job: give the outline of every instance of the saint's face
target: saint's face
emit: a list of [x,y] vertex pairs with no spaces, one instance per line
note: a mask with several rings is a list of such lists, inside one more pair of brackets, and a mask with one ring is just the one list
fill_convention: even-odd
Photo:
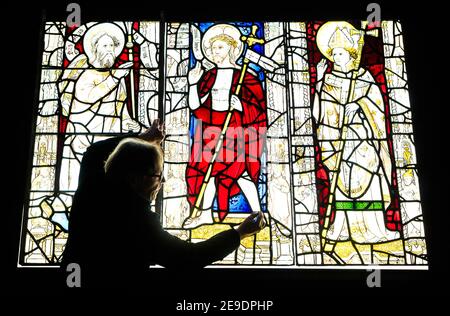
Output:
[[100,38],[97,44],[96,56],[96,60],[97,60],[100,67],[103,68],[110,68],[114,65],[115,57],[114,51],[115,47],[114,42],[112,38],[106,35]]
[[230,45],[225,42],[221,40],[215,40],[211,47],[213,55],[213,61],[219,66],[227,61],[228,56],[229,58]]
[[332,54],[333,59],[335,63],[343,69],[347,69],[346,68],[347,63],[351,60],[349,52],[343,48],[334,48]]

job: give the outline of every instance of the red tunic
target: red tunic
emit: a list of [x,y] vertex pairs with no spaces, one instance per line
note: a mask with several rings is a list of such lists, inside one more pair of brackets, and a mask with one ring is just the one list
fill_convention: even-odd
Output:
[[[211,177],[215,177],[219,212],[219,218],[222,222],[228,213],[229,201],[231,197],[240,193],[240,189],[236,182],[246,170],[253,181],[257,186],[261,164],[260,158],[265,146],[265,137],[267,126],[266,104],[264,92],[260,81],[253,75],[247,72],[238,97],[242,104],[243,112],[234,109],[223,144],[213,165]],[[202,123],[196,125],[190,158],[186,171],[186,177],[188,188],[188,200],[192,209],[195,204],[196,198],[199,193],[216,145],[227,115],[228,111],[216,111],[211,109],[212,100],[211,92],[202,105],[197,109],[193,111],[194,116]],[[215,68],[205,73],[198,85],[200,99],[208,94],[213,86],[217,75],[217,69]],[[235,92],[240,75],[240,70],[235,69],[233,75],[231,94]]]

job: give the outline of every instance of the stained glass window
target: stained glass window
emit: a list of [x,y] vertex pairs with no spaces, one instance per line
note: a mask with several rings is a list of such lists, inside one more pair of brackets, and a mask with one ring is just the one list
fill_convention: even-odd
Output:
[[343,21],[190,23],[134,22],[87,23],[78,27],[67,27],[65,23],[47,21],[44,33],[38,109],[36,117],[29,197],[25,204],[19,265],[57,265],[61,260],[69,230],[71,199],[77,187],[80,162],[86,148],[94,142],[144,127],[157,117],[166,121],[167,135],[164,144],[166,182],[152,210],[160,213],[163,227],[172,234],[191,242],[203,241],[240,222],[253,211],[263,210],[269,224],[255,236],[242,240],[239,248],[214,266],[300,268],[314,266],[344,268],[374,265],[420,269],[428,265],[413,133],[401,24],[396,21],[383,21],[378,25]]

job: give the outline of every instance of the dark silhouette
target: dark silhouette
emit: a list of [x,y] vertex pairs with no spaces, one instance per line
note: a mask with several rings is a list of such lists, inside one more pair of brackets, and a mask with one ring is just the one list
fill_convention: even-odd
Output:
[[109,139],[95,143],[87,149],[82,160],[78,187],[74,197],[70,215],[69,236],[63,258],[63,270],[70,263],[78,263],[81,268],[81,287],[102,287],[131,286],[143,278],[150,265],[156,264],[179,271],[194,270],[222,259],[238,247],[241,239],[253,235],[263,228],[265,223],[263,214],[252,214],[237,227],[220,233],[203,242],[189,243],[171,235],[162,228],[158,214],[150,211],[150,205],[163,183],[163,158],[160,144],[164,137],[164,127],[156,119],[150,129],[140,134],[132,134]]

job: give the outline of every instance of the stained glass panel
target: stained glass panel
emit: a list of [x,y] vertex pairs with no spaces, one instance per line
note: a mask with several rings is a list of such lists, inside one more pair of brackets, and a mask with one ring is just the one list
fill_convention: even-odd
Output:
[[58,22],[46,22],[32,161],[29,198],[25,205],[20,265],[52,265],[60,263],[68,233],[71,199],[76,189],[80,162],[86,148],[93,142],[143,128],[158,116],[166,122],[167,134],[164,144],[166,182],[153,210],[161,214],[163,227],[177,237],[192,242],[202,241],[240,222],[253,211],[263,210],[269,225],[253,237],[242,240],[239,248],[214,266],[321,267],[345,268],[375,265],[416,269],[427,267],[427,256],[419,187],[401,24],[396,21],[383,21],[378,27],[362,22],[269,22],[258,21],[221,23],[129,22],[87,23],[75,29]]

